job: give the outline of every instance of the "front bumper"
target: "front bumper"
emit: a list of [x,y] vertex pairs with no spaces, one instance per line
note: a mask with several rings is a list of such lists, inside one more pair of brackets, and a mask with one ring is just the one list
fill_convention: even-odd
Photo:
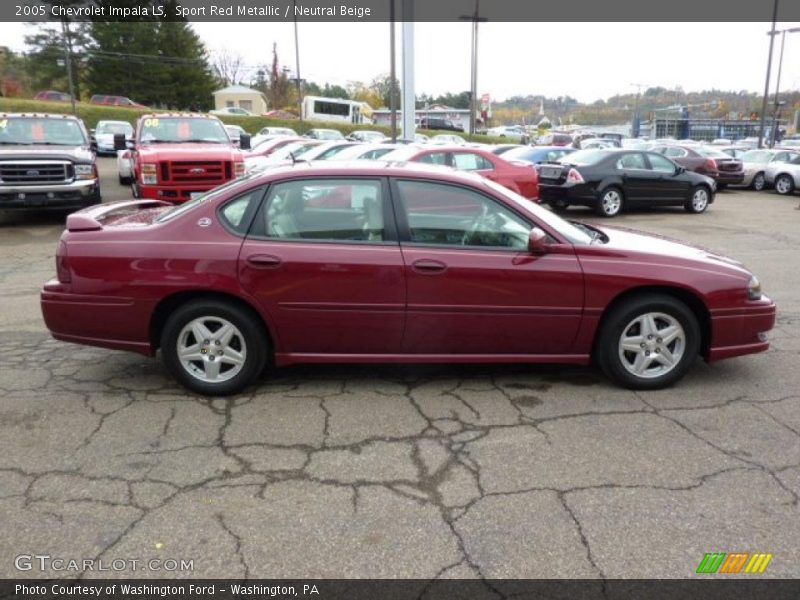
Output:
[[12,185],[0,185],[0,209],[15,209],[48,208],[58,209],[79,208],[96,204],[101,201],[99,182],[96,178],[89,180],[79,180],[64,184],[16,186]]
[[170,186],[148,185],[138,184],[139,193],[141,198],[158,200],[176,203],[182,203],[191,199],[193,194],[197,194],[204,193],[228,182],[221,182],[210,185]]
[[710,362],[728,358],[766,351],[770,346],[765,334],[775,326],[777,310],[775,303],[766,296],[762,296],[761,300],[749,302],[743,307],[712,310],[711,317],[712,340],[706,358]]

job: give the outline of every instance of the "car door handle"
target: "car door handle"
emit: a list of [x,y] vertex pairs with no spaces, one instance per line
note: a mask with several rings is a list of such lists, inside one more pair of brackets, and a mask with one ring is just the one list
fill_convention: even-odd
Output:
[[422,274],[431,274],[442,273],[447,269],[447,265],[444,263],[436,260],[428,259],[421,259],[412,263],[412,269]]
[[263,254],[258,254],[247,257],[247,263],[250,265],[257,268],[276,268],[282,264],[281,258],[273,255]]

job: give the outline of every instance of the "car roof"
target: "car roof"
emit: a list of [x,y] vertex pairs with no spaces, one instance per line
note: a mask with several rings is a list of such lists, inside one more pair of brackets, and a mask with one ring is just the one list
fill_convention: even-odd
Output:
[[0,118],[37,118],[62,119],[80,120],[77,116],[68,114],[54,113],[6,113],[0,112]]
[[482,182],[483,178],[477,174],[458,170],[445,166],[402,161],[386,161],[378,160],[328,161],[299,161],[293,164],[275,166],[254,176],[254,180],[263,180],[267,181],[300,177],[351,176],[367,177],[400,176],[434,179],[443,181],[469,183]]

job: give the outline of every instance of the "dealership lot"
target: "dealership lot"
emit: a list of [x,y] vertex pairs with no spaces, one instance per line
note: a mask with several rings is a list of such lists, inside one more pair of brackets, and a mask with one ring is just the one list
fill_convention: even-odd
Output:
[[[0,216],[0,326],[4,350],[0,370],[0,518],[6,526],[0,545],[0,575],[29,577],[58,576],[59,571],[16,571],[14,558],[24,553],[79,560],[127,561],[120,574],[144,576],[282,577],[689,577],[707,552],[773,552],[765,577],[799,577],[800,417],[800,296],[798,196],[726,190],[703,216],[676,210],[631,212],[608,223],[684,239],[740,259],[760,277],[765,292],[778,302],[779,316],[769,353],[707,365],[699,361],[686,379],[673,389],[644,393],[613,388],[595,369],[535,366],[311,366],[278,371],[245,396],[212,400],[188,395],[167,376],[160,363],[137,355],[69,345],[49,339],[38,308],[38,288],[54,273],[53,256],[64,218],[56,216]],[[99,160],[105,201],[129,197],[117,183],[114,159]],[[192,560],[192,571],[166,568],[169,560]],[[140,570],[151,559],[159,559],[160,571]],[[573,210],[575,217],[596,219],[589,211]],[[132,573],[130,559],[142,561]]]

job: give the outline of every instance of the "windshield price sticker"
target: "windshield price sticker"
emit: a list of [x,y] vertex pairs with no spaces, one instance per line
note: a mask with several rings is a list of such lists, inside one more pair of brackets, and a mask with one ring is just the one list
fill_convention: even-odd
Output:
[[3,129],[7,127],[8,121],[7,119],[2,119],[4,120],[0,120],[0,129]]
[[158,127],[159,123],[159,119],[157,118],[149,118],[144,121],[144,126],[147,127]]

